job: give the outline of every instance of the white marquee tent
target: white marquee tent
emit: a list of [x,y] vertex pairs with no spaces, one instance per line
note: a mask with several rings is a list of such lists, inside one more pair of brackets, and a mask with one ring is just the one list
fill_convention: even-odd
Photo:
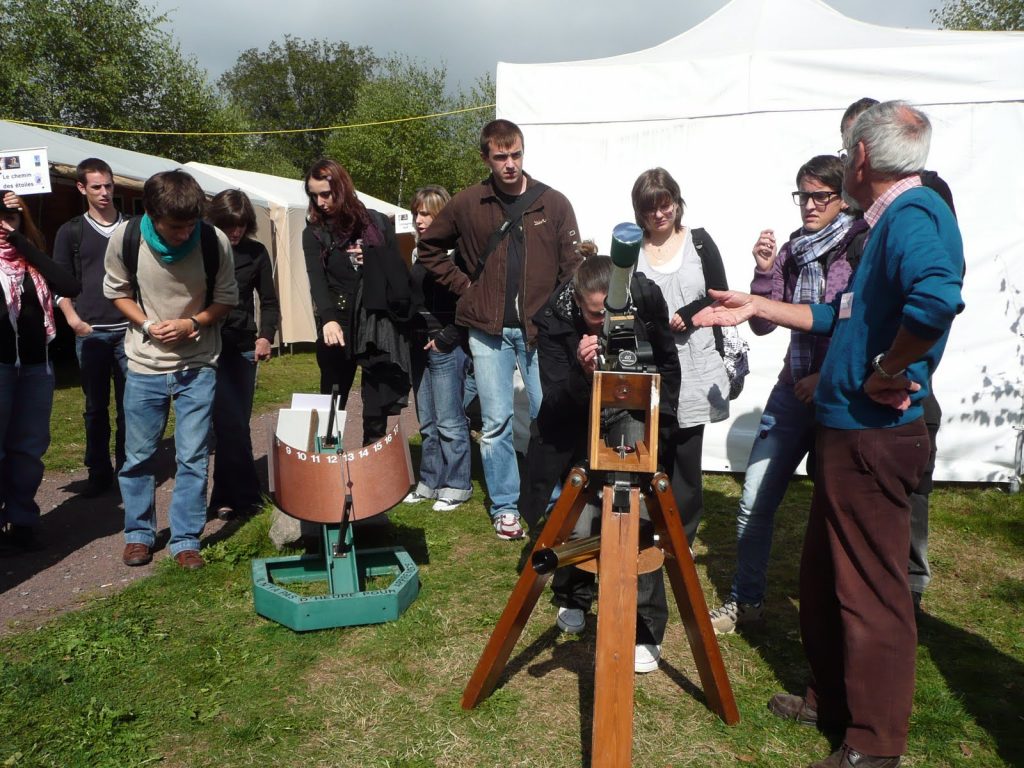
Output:
[[[31,126],[0,120],[0,149],[47,147],[49,164],[72,170],[80,161],[88,157],[100,157],[110,164],[118,183],[141,183],[155,173],[176,168],[184,168],[193,175],[207,194],[212,195],[229,188],[239,188],[246,192],[256,209],[258,228],[257,238],[266,246],[274,259],[280,295],[282,315],[281,343],[310,342],[316,339],[311,300],[301,246],[301,237],[307,204],[302,181],[191,162],[184,165],[170,159],[127,150]],[[390,216],[407,215],[405,210],[357,191],[357,195],[364,204]]]
[[[745,291],[752,276],[751,248],[761,228],[774,228],[780,240],[800,225],[799,212],[789,199],[798,167],[815,154],[833,153],[840,147],[839,121],[847,105],[858,98],[906,99],[925,109],[934,124],[929,167],[939,171],[952,188],[965,243],[967,274],[964,291],[967,308],[956,322],[934,384],[944,411],[936,478],[1016,484],[1020,471],[1024,354],[1022,347],[1024,286],[1020,264],[1024,262],[1024,152],[1024,34],[895,29],[870,25],[846,18],[818,0],[735,0],[702,23],[655,48],[605,59],[532,65],[497,65],[497,114],[522,126],[526,139],[526,169],[565,193],[574,204],[583,236],[595,238],[604,251],[615,223],[633,219],[629,193],[637,174],[655,165],[667,168],[680,182],[687,205],[684,223],[706,227],[721,249],[731,285]],[[707,429],[703,465],[710,470],[743,470],[764,401],[779,371],[788,337],[785,331],[754,338],[750,331],[752,372],[729,420]]]

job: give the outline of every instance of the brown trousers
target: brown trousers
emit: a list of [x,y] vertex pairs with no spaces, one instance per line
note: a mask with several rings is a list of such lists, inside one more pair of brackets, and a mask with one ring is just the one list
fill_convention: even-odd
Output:
[[800,619],[802,639],[813,677],[806,696],[823,721],[847,723],[845,742],[861,753],[876,756],[896,756],[904,753],[914,691],[917,631],[907,574],[907,555],[910,537],[910,493],[916,488],[929,456],[929,437],[923,420],[888,429],[842,430],[818,427],[816,482],[800,567]]

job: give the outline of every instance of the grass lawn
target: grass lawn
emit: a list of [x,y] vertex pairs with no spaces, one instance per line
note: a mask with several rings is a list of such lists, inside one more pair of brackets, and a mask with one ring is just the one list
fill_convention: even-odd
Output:
[[[580,638],[562,636],[554,628],[554,609],[542,598],[494,694],[473,712],[460,710],[459,697],[514,583],[522,547],[493,536],[478,488],[473,500],[453,513],[433,513],[429,504],[401,506],[389,514],[392,525],[369,539],[401,542],[421,566],[422,593],[399,622],[298,635],[253,613],[249,560],[269,553],[266,511],[205,552],[211,567],[189,574],[165,562],[150,579],[41,628],[0,640],[0,766],[211,766],[371,766],[413,768],[432,766],[581,766],[590,760],[595,619]],[[924,601],[928,614],[920,623],[917,690],[906,766],[1024,766],[1024,499],[997,491],[949,486],[933,493],[930,554],[935,575]],[[636,680],[634,724],[634,766],[802,766],[829,754],[830,736],[778,720],[765,709],[768,697],[777,690],[799,691],[806,672],[797,626],[796,569],[810,486],[803,480],[793,484],[779,515],[769,582],[768,621],[759,629],[720,640],[742,719],[734,728],[723,725],[700,701],[699,682],[678,617],[672,609],[661,670]],[[695,550],[707,601],[717,605],[728,589],[735,552],[734,511],[740,486],[731,475],[706,477],[706,514]],[[310,356],[295,355],[261,368],[261,383],[286,399],[290,371],[316,371]]]

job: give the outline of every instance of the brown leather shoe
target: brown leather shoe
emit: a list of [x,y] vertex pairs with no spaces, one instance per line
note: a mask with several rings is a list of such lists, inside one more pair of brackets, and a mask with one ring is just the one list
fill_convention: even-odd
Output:
[[772,696],[768,705],[769,710],[776,716],[786,720],[790,720],[802,725],[816,726],[818,722],[818,715],[816,710],[808,704],[803,697],[785,693],[779,693]]
[[205,561],[197,550],[183,550],[175,555],[174,558],[178,565],[183,568],[189,570],[195,570],[205,566]]
[[139,566],[147,564],[152,561],[152,548],[144,544],[138,543],[130,543],[125,546],[122,557],[123,563],[128,566]]
[[813,764],[808,768],[897,768],[900,764],[901,756],[889,757],[879,757],[866,755],[858,752],[844,743],[841,748],[833,753],[826,759]]

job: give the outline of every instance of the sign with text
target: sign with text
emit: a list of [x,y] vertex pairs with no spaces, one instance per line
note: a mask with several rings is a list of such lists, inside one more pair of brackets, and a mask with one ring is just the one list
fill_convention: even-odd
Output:
[[39,148],[0,150],[0,189],[10,190],[19,195],[49,193],[51,189],[46,147]]

